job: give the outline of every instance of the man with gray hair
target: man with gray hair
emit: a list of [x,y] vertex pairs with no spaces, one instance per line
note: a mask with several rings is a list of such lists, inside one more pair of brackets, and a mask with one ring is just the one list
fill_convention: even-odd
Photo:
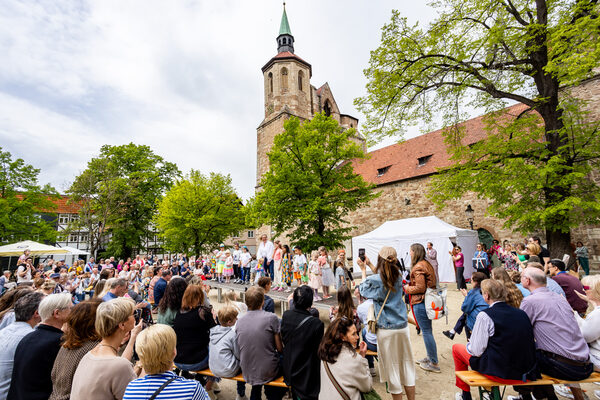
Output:
[[118,297],[122,297],[127,293],[128,285],[127,280],[120,278],[115,278],[112,282],[108,292],[102,297],[102,301],[109,301]]
[[[539,372],[558,379],[576,381],[587,378],[593,371],[593,365],[590,361],[589,348],[580,329],[576,329],[577,323],[571,308],[565,297],[550,291],[546,286],[546,274],[542,270],[532,267],[528,267],[523,270],[521,277],[521,282],[524,288],[530,290],[531,294],[523,299],[520,307],[528,316],[532,324],[536,343],[536,353]],[[557,399],[552,384],[540,386],[520,386],[515,388],[524,400],[531,399],[531,393],[538,399]],[[576,399],[583,399],[580,389],[571,388]]]
[[61,329],[68,317],[73,306],[71,294],[66,293],[48,295],[39,303],[38,311],[41,321],[34,331],[28,334],[21,340],[16,349],[10,387],[7,398],[12,399],[47,400],[52,392],[52,384],[51,373],[55,359],[60,348],[63,333]]
[[34,327],[41,321],[38,311],[38,307],[45,294],[37,292],[31,292],[17,300],[14,306],[15,318],[14,322],[2,330],[2,335],[0,335],[0,399],[5,399],[8,393],[11,381],[16,349],[19,343],[23,337],[32,332]]

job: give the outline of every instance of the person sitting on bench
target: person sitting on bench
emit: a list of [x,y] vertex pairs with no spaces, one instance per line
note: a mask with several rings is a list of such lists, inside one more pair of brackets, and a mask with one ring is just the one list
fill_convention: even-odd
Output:
[[[593,365],[590,361],[589,348],[580,330],[575,328],[578,326],[571,307],[565,298],[549,290],[546,286],[546,276],[544,272],[534,267],[527,267],[522,271],[521,280],[524,288],[530,290],[531,295],[523,299],[520,308],[527,313],[533,326],[537,349],[536,353],[539,371],[556,379],[575,381],[588,378],[593,371]],[[516,391],[520,393],[523,400],[530,400],[533,393],[536,400],[545,399],[553,400],[558,399],[551,384],[541,386],[523,386],[515,387]],[[581,389],[570,387],[576,400],[584,399]]]
[[[533,329],[526,313],[505,303],[507,292],[505,287],[501,282],[489,279],[481,281],[481,289],[483,298],[490,307],[480,312],[477,316],[470,340],[467,345],[457,344],[453,345],[452,352],[456,371],[466,371],[470,365],[472,369],[485,375],[490,379],[506,385],[524,382],[530,379],[537,379],[539,374],[535,371],[536,359]],[[457,377],[455,385],[463,391],[456,394],[456,400],[471,400],[470,386]]]

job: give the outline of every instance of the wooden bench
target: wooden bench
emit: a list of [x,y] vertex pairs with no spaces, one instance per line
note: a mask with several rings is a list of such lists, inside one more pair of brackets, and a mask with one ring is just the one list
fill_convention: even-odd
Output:
[[[600,373],[596,372],[592,373],[589,378],[579,381],[572,381],[562,380],[542,374],[542,378],[534,381],[530,381],[522,383],[507,385],[492,380],[477,371],[470,370],[466,371],[456,371],[456,376],[468,385],[472,387],[477,387],[479,390],[480,399],[483,399],[483,393],[490,393],[490,400],[501,400],[504,395],[505,386],[529,386],[563,384],[600,382]],[[504,387],[501,393],[500,391],[500,387]]]
[[[284,381],[283,376],[263,385],[284,388],[288,388]],[[210,369],[206,369],[198,371],[194,371],[192,372],[201,375],[215,377],[215,376]],[[242,374],[236,375],[238,376],[227,378],[221,378],[224,379],[228,379],[240,382],[245,382],[244,378],[243,378]]]

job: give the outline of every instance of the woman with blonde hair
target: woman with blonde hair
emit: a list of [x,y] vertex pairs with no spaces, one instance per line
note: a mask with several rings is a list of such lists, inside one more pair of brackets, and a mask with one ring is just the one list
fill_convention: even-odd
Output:
[[[135,304],[131,299],[123,298],[118,298],[101,303],[96,310],[95,329],[101,339],[100,343],[82,358],[74,374],[71,393],[71,400],[96,400],[121,399],[129,382],[136,378],[131,362],[131,358],[133,354],[133,347],[137,336],[142,328],[142,322],[136,325],[134,316]],[[121,345],[129,336],[129,341],[121,356],[119,356],[119,349]]]
[[135,344],[135,348],[140,360],[141,365],[146,375],[130,382],[127,387],[124,394],[123,400],[146,399],[161,393],[159,398],[175,398],[183,400],[209,400],[208,395],[198,381],[186,379],[176,375],[171,371],[176,351],[177,337],[174,330],[168,325],[157,324],[149,327],[140,333]]
[[511,278],[504,267],[497,267],[492,270],[492,279],[499,281],[503,283],[507,290],[507,297],[506,302],[507,304],[516,308],[519,308],[524,296],[520,289],[516,285]]

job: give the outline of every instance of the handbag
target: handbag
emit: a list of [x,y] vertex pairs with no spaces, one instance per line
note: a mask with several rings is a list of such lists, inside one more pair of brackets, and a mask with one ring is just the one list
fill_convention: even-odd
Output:
[[[323,361],[325,368],[327,374],[330,380],[342,398],[344,400],[351,400],[350,397],[343,389],[339,384],[333,375],[330,370],[327,362]],[[366,400],[382,400],[378,393],[373,389],[368,392],[361,392],[361,399]]]
[[388,292],[376,318],[375,319],[374,304],[371,304],[368,311],[367,318],[367,323],[369,332],[376,334],[377,332],[377,323],[380,316],[386,303],[390,293],[389,289]]
[[435,288],[427,288],[425,295],[424,301],[427,315],[430,320],[436,320],[444,316],[448,319],[447,296],[447,287],[443,287]]

